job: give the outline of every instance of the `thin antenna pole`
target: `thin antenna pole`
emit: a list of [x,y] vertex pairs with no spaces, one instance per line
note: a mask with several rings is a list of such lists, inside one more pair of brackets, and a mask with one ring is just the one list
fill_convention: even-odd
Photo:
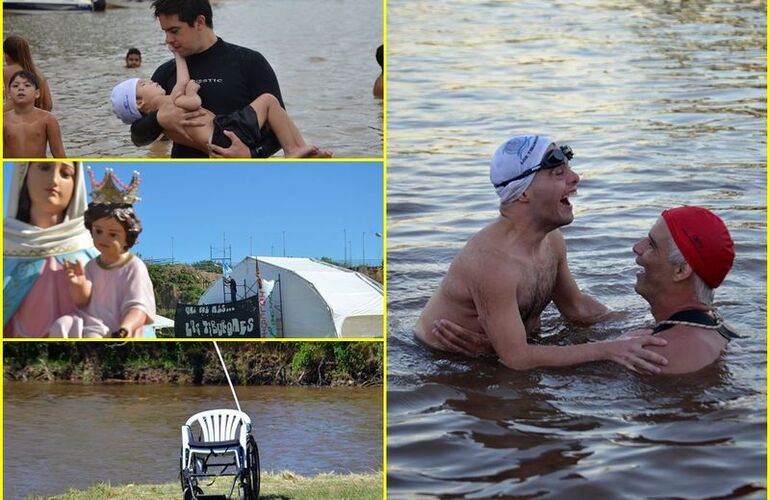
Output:
[[213,343],[217,353],[225,374],[229,385],[233,395],[238,411],[242,411],[235,391],[232,383],[226,366],[216,341],[213,342]]

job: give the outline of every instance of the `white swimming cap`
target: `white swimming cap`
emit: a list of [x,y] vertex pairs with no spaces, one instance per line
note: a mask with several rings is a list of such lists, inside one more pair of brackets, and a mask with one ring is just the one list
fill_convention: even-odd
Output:
[[142,114],[139,112],[136,100],[136,93],[138,78],[131,78],[120,83],[113,88],[111,97],[112,109],[116,116],[122,120],[125,124],[130,124],[141,118]]
[[526,170],[539,164],[552,141],[544,136],[527,135],[512,137],[498,147],[492,158],[490,168],[490,179],[502,203],[517,199],[527,189],[534,178],[535,172],[525,177],[497,187],[502,183],[517,176]]

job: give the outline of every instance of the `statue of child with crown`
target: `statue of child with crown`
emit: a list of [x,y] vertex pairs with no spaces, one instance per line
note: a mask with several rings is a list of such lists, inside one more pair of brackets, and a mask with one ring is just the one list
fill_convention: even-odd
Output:
[[96,248],[101,254],[83,266],[80,262],[64,263],[69,282],[70,293],[78,309],[74,314],[62,316],[54,322],[49,333],[51,337],[79,338],[128,337],[143,337],[143,327],[154,322],[156,311],[153,286],[146,267],[140,259],[129,252],[143,229],[132,205],[139,201],[138,190],[140,183],[139,173],[134,170],[130,185],[123,184],[111,169],[107,168],[102,183],[97,183],[93,171],[89,168],[92,201],[84,215],[85,226],[90,231]]

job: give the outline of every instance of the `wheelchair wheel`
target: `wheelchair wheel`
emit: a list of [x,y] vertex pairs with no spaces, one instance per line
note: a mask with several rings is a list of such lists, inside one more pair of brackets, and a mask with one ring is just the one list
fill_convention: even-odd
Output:
[[260,465],[259,461],[258,448],[253,436],[249,436],[247,441],[246,452],[247,473],[242,480],[242,498],[245,500],[257,500],[259,496],[260,486]]
[[183,490],[183,500],[196,500],[198,497],[198,495],[202,495],[203,493],[202,489],[196,485],[192,489],[189,487],[185,487]]
[[187,485],[187,477],[186,472],[184,466],[184,450],[182,450],[182,452],[180,456],[180,465],[179,476],[181,484],[182,489],[183,491],[186,489]]

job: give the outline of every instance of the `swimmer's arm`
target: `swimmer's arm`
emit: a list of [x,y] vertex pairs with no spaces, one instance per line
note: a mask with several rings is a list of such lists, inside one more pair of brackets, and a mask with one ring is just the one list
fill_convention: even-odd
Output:
[[[525,326],[519,312],[518,298],[516,292],[517,279],[514,275],[500,275],[498,270],[479,271],[478,276],[495,276],[496,279],[476,282],[469,289],[482,327],[500,360],[506,366],[515,370],[527,370],[541,366],[560,366],[566,363],[554,353],[528,344]],[[498,274],[488,274],[489,271]]]
[[176,82],[171,94],[172,101],[178,106],[182,108],[186,111],[194,111],[200,109],[202,105],[201,99],[198,93],[200,87],[195,81],[190,79],[189,70],[185,59],[179,53],[174,52],[177,74]]
[[158,122],[157,115],[157,111],[149,113],[133,123],[130,128],[131,132],[131,140],[135,146],[147,146],[157,139],[164,131]]
[[47,111],[52,112],[53,102],[49,87],[46,80],[43,78],[41,78],[40,85],[41,96],[40,101],[41,109]]
[[59,124],[55,117],[50,113],[46,121],[46,133],[52,157],[55,158],[66,158],[66,156]]
[[612,311],[591,296],[581,291],[569,269],[566,256],[566,245],[560,231],[553,231],[553,244],[559,256],[556,282],[554,290],[553,302],[565,318],[571,321],[586,323],[594,323],[607,318]]
[[608,360],[621,364],[631,370],[646,373],[658,373],[661,365],[665,365],[667,361],[664,357],[644,348],[649,345],[666,345],[665,339],[649,336],[643,336],[626,339],[565,346],[532,345],[527,342],[526,330],[519,313],[518,302],[515,291],[515,283],[509,279],[487,280],[483,287],[472,293],[482,327],[487,334],[501,362],[508,367],[515,370],[527,370],[539,367],[559,367],[575,365],[593,361]]

